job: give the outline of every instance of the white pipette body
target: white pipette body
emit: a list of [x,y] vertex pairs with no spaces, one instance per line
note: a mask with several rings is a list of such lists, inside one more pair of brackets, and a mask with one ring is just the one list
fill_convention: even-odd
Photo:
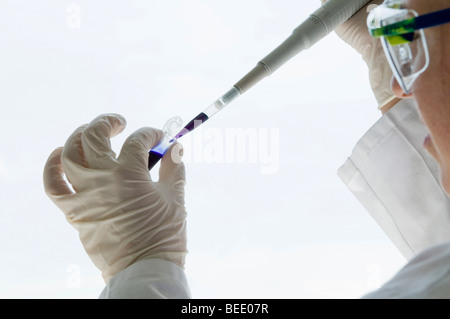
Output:
[[309,48],[327,35],[340,25],[346,21],[371,0],[329,0],[307,18],[303,23],[298,26],[288,38],[264,58],[258,62],[258,65],[233,86],[238,89],[241,94],[267,76],[271,75],[280,67],[300,52]]
[[323,4],[302,23],[296,28],[288,38],[269,54],[257,63],[255,67],[240,80],[228,91],[218,99],[207,107],[204,111],[187,124],[183,131],[177,135],[178,138],[190,131],[204,122],[261,80],[270,75],[292,58],[302,51],[309,48],[327,35],[340,25],[346,21],[368,3],[371,0],[328,0]]
[[[228,91],[193,119],[175,136],[175,140],[181,137],[196,128],[214,115],[235,99],[266,77],[272,74],[284,64],[300,52],[309,48],[327,35],[366,5],[371,0],[328,0],[318,9],[307,18],[303,23],[298,26],[288,38],[264,58],[258,62],[256,66],[240,80]],[[152,162],[152,154],[150,151],[149,164],[149,171],[159,159],[157,156]]]
[[228,104],[264,78],[272,74],[284,64],[300,52],[309,48],[327,35],[340,25],[346,21],[371,0],[328,0],[293,31],[291,36],[288,38],[268,55],[258,62],[256,66],[240,80],[228,91],[218,99],[207,107],[203,112],[208,118],[220,111]]

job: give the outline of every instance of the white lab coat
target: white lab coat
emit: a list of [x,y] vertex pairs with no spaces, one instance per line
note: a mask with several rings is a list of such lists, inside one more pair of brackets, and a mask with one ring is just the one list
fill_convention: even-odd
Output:
[[165,299],[186,299],[191,298],[191,294],[184,271],[179,266],[172,262],[160,259],[145,259],[137,262],[126,268],[110,279],[108,283],[100,295],[99,299]]
[[350,157],[338,171],[338,175],[390,238],[403,255],[408,259],[427,248],[450,240],[450,200],[441,187],[439,167],[435,161],[423,147],[423,141],[428,132],[421,122],[414,101],[410,99],[401,101],[382,117],[358,142]]
[[[420,121],[416,106],[412,100],[405,100],[400,102],[379,120],[361,139],[355,147],[350,157],[338,171],[339,176],[382,228],[406,258],[411,260],[395,277],[374,293],[363,296],[367,298],[450,298],[450,201],[440,186],[439,169],[437,164],[422,147],[422,143],[427,133],[426,129]],[[111,279],[101,294],[99,298],[191,298],[186,278],[182,269],[170,262],[157,259],[149,259],[135,263],[121,272]]]
[[427,132],[425,126],[421,123],[415,103],[412,99],[401,101],[381,118],[358,142],[350,157],[338,171],[339,176],[389,237],[399,250],[410,261],[395,276],[378,290],[363,297],[365,298],[450,298],[450,200],[441,187],[439,166],[423,147],[423,142]]

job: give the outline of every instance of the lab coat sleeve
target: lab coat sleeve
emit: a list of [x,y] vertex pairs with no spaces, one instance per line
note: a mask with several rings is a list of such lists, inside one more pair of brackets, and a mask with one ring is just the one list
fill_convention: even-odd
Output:
[[145,259],[136,262],[123,270],[109,280],[106,286],[100,294],[99,299],[186,299],[191,298],[190,290],[187,281],[184,271],[178,266],[172,262],[160,259]]
[[381,118],[358,142],[349,158],[338,171],[338,175],[365,208],[406,258],[410,259],[420,252],[432,246],[446,242],[450,240],[450,200],[441,187],[439,168],[437,164],[423,147],[423,141],[428,132],[421,122],[413,99],[401,101]]
[[364,296],[363,299],[446,299],[450,298],[450,273],[449,269],[450,261],[450,243],[435,246],[422,252],[415,257],[405,266],[389,281],[379,289]]

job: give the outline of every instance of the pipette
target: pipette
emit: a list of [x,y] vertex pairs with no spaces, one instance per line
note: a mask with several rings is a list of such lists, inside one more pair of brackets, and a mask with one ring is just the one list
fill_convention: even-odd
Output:
[[209,119],[227,105],[252,87],[266,77],[272,74],[284,64],[299,53],[309,48],[327,35],[340,25],[346,21],[371,0],[328,0],[293,31],[291,35],[274,50],[261,60],[257,64],[254,68],[241,79],[228,91],[199,114],[193,119],[177,134],[173,137],[167,145],[164,145],[165,149],[161,147],[161,143],[149,152],[149,170],[155,165],[164,154],[173,142],[199,126]]

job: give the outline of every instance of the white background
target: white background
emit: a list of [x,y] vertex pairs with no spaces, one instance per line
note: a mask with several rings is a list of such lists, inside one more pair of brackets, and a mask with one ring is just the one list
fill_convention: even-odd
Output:
[[[42,179],[43,164],[53,149],[63,144],[74,129],[103,113],[114,112],[125,116],[128,123],[126,130],[111,142],[117,153],[125,137],[142,126],[162,127],[167,119],[179,114],[186,123],[227,90],[278,44],[319,5],[320,1],[266,0],[216,0],[124,1],[0,0],[0,103],[2,111],[0,162],[0,254],[0,298],[96,298],[104,287],[100,272],[92,264],[78,239],[78,235],[44,193]],[[262,157],[256,161],[209,163],[186,135],[184,143],[187,174],[186,204],[188,213],[189,256],[185,267],[193,298],[356,298],[374,289],[393,275],[405,261],[377,225],[336,175],[357,141],[380,116],[368,82],[366,66],[357,53],[333,33],[311,49],[298,55],[274,74],[253,88],[204,125],[204,132],[225,133],[227,129],[276,130],[280,138],[266,140],[274,150],[272,161],[276,168],[271,174],[261,174]],[[204,136],[204,144],[213,143]]]

